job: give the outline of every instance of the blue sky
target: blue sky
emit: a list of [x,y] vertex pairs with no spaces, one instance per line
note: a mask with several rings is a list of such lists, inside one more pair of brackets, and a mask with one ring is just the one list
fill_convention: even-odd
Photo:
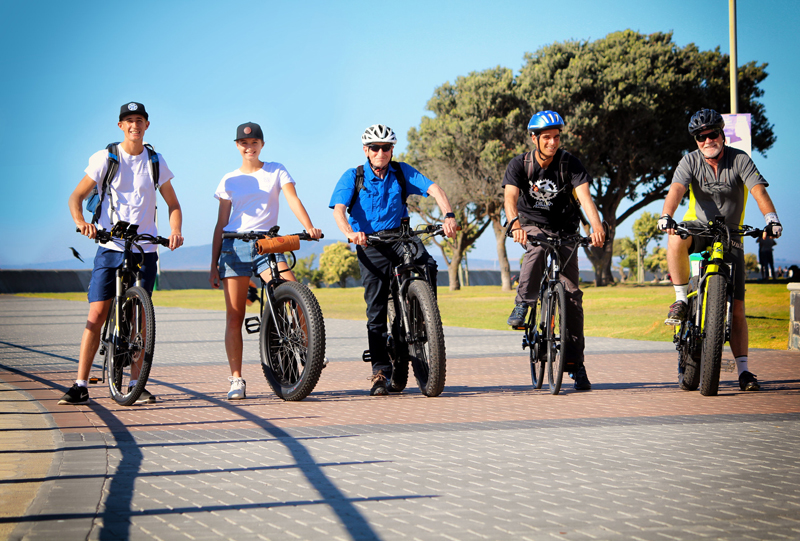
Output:
[[[218,211],[212,194],[222,176],[242,164],[232,141],[237,124],[254,120],[264,127],[266,146],[261,159],[283,163],[297,182],[297,190],[313,220],[331,238],[342,238],[327,206],[334,184],[345,170],[364,161],[359,138],[366,125],[388,123],[399,135],[399,152],[405,149],[407,129],[418,125],[435,87],[462,75],[500,65],[519,71],[525,53],[556,41],[601,38],[611,32],[629,28],[641,32],[672,31],[679,46],[694,42],[703,50],[716,48],[728,53],[728,2],[596,0],[423,2],[275,2],[145,1],[132,4],[90,1],[67,2],[57,1],[31,2],[0,0],[0,65],[4,83],[0,89],[0,172],[6,196],[0,203],[0,267],[67,259],[69,245],[91,255],[95,245],[76,234],[66,204],[92,153],[121,137],[115,121],[121,104],[130,101],[144,102],[152,120],[146,137],[163,155],[175,175],[173,183],[184,211],[184,234],[187,246],[209,244]],[[739,62],[769,63],[763,101],[778,140],[766,157],[753,155],[758,167],[767,180],[786,232],[774,251],[777,259],[800,260],[800,214],[795,209],[800,192],[792,159],[798,144],[800,61],[796,32],[800,22],[800,6],[793,0],[738,0]],[[494,241],[489,230],[470,257],[495,259]],[[286,233],[300,228],[287,206],[282,204],[280,224]],[[763,219],[751,199],[745,222],[760,227]],[[160,222],[165,233],[166,206],[162,201]],[[631,219],[620,227],[621,236],[630,234]],[[510,257],[520,257],[509,242]],[[751,240],[746,250],[757,251]],[[649,210],[660,212],[661,202]]]

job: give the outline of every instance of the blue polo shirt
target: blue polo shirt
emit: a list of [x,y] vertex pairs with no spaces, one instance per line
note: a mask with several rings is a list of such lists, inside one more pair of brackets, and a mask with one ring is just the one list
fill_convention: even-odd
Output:
[[[370,234],[375,232],[399,227],[402,218],[408,216],[408,212],[402,202],[402,191],[394,172],[394,168],[391,164],[386,178],[376,177],[367,161],[364,165],[364,184],[357,200],[353,206],[349,221],[353,231]],[[338,181],[328,207],[332,209],[338,204],[349,206],[355,188],[356,168],[351,168],[346,171]],[[407,194],[427,196],[427,192],[433,182],[408,164],[399,163],[405,177]]]

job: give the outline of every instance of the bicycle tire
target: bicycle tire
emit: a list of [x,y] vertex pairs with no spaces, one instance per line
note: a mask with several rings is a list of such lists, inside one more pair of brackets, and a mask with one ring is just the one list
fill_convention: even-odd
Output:
[[541,332],[542,328],[541,322],[544,304],[541,297],[532,308],[526,327],[527,336],[529,348],[529,355],[532,385],[536,390],[541,389],[544,381],[546,358],[546,349],[543,345]]
[[325,352],[325,331],[323,315],[316,298],[306,286],[297,282],[284,282],[274,289],[275,308],[275,318],[269,306],[264,308],[259,338],[262,371],[268,383],[277,396],[287,401],[300,401],[312,392],[319,379],[323,367]]
[[[130,406],[136,403],[145,387],[151,370],[156,333],[154,309],[149,295],[142,287],[134,286],[127,289],[123,298],[123,305],[120,309],[121,321],[116,325],[116,298],[112,304],[109,325],[109,340],[106,347],[105,370],[111,398],[121,406]],[[138,374],[134,377],[134,367],[138,365]],[[137,382],[131,387],[130,382],[135,378]]]
[[566,300],[564,286],[559,281],[550,291],[548,300],[547,321],[547,338],[548,350],[547,367],[549,387],[551,394],[555,395],[559,393],[562,383],[565,364],[565,357],[564,353],[567,336],[566,320],[565,316],[566,308]]
[[715,274],[709,276],[706,280],[705,308],[703,316],[704,320],[704,336],[702,344],[700,371],[700,393],[705,396],[714,396],[718,394],[722,352],[725,335],[726,294],[727,280],[721,275]]
[[408,344],[409,355],[414,374],[421,392],[425,395],[431,397],[438,396],[444,389],[446,374],[446,360],[444,336],[438,307],[429,284],[421,280],[414,280],[409,285],[406,298],[406,307],[408,314],[411,335],[414,341]]
[[[679,388],[688,391],[696,391],[700,382],[700,373],[701,357],[698,347],[694,340],[695,328],[694,330],[698,305],[697,301],[698,295],[689,297],[688,303],[687,316],[679,328],[680,336],[687,340],[687,343],[681,345],[678,353],[679,357],[679,373],[678,378]],[[688,287],[688,293],[692,293],[698,290],[699,277],[695,276],[690,279]]]
[[403,335],[402,324],[401,320],[396,317],[396,313],[393,296],[390,295],[387,306],[387,312],[388,328],[390,333],[387,339],[387,349],[389,354],[392,367],[392,371],[387,388],[388,392],[400,392],[404,390],[407,385],[409,373],[409,361],[408,346]]

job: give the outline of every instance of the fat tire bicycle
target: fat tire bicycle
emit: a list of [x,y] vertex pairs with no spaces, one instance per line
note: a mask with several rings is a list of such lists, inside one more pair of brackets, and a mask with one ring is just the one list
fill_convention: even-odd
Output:
[[[159,236],[138,233],[138,225],[132,225],[124,221],[117,221],[110,231],[98,230],[94,241],[101,243],[113,242],[123,248],[124,257],[122,267],[116,270],[115,281],[115,294],[101,333],[101,346],[98,353],[104,357],[102,381],[108,383],[110,395],[119,405],[128,406],[136,403],[145,387],[152,365],[156,333],[154,308],[149,294],[144,287],[144,278],[141,272],[141,267],[144,260],[144,251],[140,243],[158,244],[169,247],[169,240]],[[95,384],[100,380],[93,376],[88,382]]]
[[311,241],[315,240],[305,232],[290,235],[278,236],[279,226],[275,226],[266,232],[223,232],[222,237],[259,242],[259,253],[267,253],[272,278],[266,283],[262,280],[260,295],[260,315],[245,319],[245,328],[248,334],[259,333],[259,348],[262,371],[268,383],[277,396],[287,401],[299,401],[308,396],[315,388],[325,364],[325,330],[323,314],[315,296],[303,283],[282,279],[277,260],[277,253],[289,252],[292,263],[288,270],[292,269],[296,262],[293,251],[299,248],[299,240]]
[[[574,256],[579,246],[584,247],[591,244],[591,238],[576,234],[554,236],[528,237],[528,245],[545,247],[546,268],[541,280],[537,302],[529,311],[525,323],[514,329],[523,330],[522,349],[528,349],[532,384],[536,390],[542,388],[546,370],[550,393],[555,395],[560,392],[564,372],[574,372],[577,367],[565,359],[565,345],[569,338],[565,314],[567,309],[566,290],[560,279],[561,269],[565,267]],[[562,263],[559,249],[563,246],[573,246],[570,255]],[[506,237],[513,237],[512,227],[519,217],[511,220],[506,227]],[[608,225],[603,223],[607,239],[608,233]]]
[[[406,388],[410,363],[420,391],[426,396],[436,397],[444,390],[446,375],[446,356],[444,336],[435,290],[427,266],[416,264],[415,260],[419,254],[419,243],[415,239],[423,240],[444,233],[442,225],[428,225],[415,229],[411,229],[409,218],[403,218],[398,232],[366,235],[368,245],[390,244],[401,243],[403,252],[402,263],[393,268],[388,305],[388,321],[387,348],[393,372],[388,379],[387,389],[391,392],[399,392]],[[372,360],[368,349],[361,357],[366,363]]]
[[679,326],[675,326],[673,341],[678,352],[679,362],[679,387],[684,390],[693,391],[699,389],[703,396],[714,396],[718,394],[723,344],[731,339],[733,296],[736,283],[735,263],[728,257],[732,246],[732,237],[748,236],[759,237],[765,231],[744,225],[740,228],[730,228],[725,225],[724,217],[718,216],[707,224],[681,223],[675,228],[682,240],[692,236],[712,238],[711,246],[701,253],[700,273],[690,279],[688,289],[688,306],[686,318]]

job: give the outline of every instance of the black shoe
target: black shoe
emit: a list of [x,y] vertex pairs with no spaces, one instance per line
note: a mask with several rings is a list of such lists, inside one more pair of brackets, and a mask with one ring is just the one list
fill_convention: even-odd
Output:
[[576,371],[572,376],[575,381],[574,385],[574,389],[580,391],[586,391],[591,390],[591,384],[588,378],[586,371],[585,366],[581,364],[576,370]]
[[528,307],[526,304],[516,304],[507,322],[508,325],[514,327],[519,327],[524,325],[526,316],[527,315]]
[[668,315],[665,321],[666,325],[676,326],[681,324],[686,318],[688,307],[687,303],[683,301],[675,301],[670,307]]
[[384,396],[388,395],[387,384],[386,378],[383,374],[379,372],[371,378],[373,385],[370,392],[370,396]]
[[742,391],[760,391],[760,385],[759,385],[755,375],[748,371],[744,371],[739,377],[739,386]]
[[67,391],[59,401],[57,405],[76,405],[87,404],[89,401],[89,397],[88,388],[78,386],[76,383]]
[[[138,404],[151,404],[156,402],[156,397],[149,393],[145,387],[142,391],[139,397],[135,403]],[[128,392],[131,392],[131,387],[129,387]]]

